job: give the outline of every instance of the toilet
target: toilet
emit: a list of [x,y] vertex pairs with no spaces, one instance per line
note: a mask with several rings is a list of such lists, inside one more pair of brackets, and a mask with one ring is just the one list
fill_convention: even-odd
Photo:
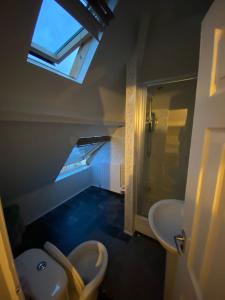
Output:
[[26,251],[16,258],[15,262],[25,296],[25,299],[38,300],[96,300],[98,295],[98,289],[104,278],[108,262],[108,254],[104,245],[97,241],[88,241],[81,244],[72,251],[67,257],[54,245],[47,241],[44,246],[44,251],[40,249],[31,249]]

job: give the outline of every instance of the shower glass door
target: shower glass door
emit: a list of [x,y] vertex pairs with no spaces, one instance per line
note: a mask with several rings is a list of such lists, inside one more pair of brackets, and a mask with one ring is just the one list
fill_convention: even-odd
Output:
[[177,199],[184,200],[187,174],[190,147],[194,109],[196,85],[196,80],[192,80],[176,83],[172,83],[160,86],[149,87],[147,91],[146,108],[144,142],[144,154],[143,171],[140,190],[141,190],[140,197],[138,201],[138,215],[147,216],[150,208],[153,204],[162,199]]

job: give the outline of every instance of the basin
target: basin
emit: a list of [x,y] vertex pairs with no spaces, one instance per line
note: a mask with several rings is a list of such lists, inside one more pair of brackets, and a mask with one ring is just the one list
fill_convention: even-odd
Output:
[[151,228],[157,239],[160,243],[169,253],[177,255],[178,253],[175,242],[174,237],[175,236],[181,233],[182,229],[183,217],[183,211],[184,201],[180,200],[172,199],[164,199],[166,200],[161,200],[156,203],[150,208],[148,216],[149,223]]

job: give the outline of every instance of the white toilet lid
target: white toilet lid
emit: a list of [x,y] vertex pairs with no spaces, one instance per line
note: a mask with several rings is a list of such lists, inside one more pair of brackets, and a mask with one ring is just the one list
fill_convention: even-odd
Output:
[[32,295],[34,299],[39,300],[60,299],[63,294],[67,294],[67,277],[65,272],[63,268],[52,259],[47,253],[40,249],[31,249],[26,251],[16,258],[15,262],[18,273],[21,280],[25,282]]

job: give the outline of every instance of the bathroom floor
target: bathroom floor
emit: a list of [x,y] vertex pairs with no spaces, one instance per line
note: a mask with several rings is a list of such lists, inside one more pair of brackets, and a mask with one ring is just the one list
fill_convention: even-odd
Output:
[[84,241],[92,239],[98,240],[104,243],[109,253],[109,264],[106,276],[101,288],[99,296],[99,300],[151,300],[163,299],[163,292],[165,261],[165,252],[158,242],[154,240],[137,233],[132,237],[123,233],[124,211],[124,200],[123,196],[95,187],[90,187],[28,226],[24,235],[23,243],[20,249],[14,253],[15,256],[27,249],[37,247],[42,248],[44,242],[48,240],[53,243],[66,255],[76,246]]

